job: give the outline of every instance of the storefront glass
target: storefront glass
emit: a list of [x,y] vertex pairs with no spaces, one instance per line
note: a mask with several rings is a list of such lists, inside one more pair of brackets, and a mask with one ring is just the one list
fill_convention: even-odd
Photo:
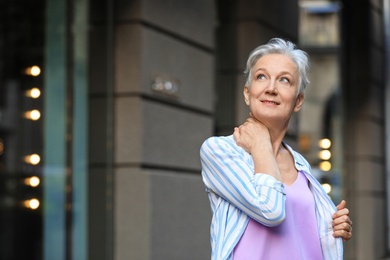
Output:
[[40,0],[32,2],[12,1],[0,1],[0,171],[0,223],[2,232],[0,234],[0,259],[87,259],[88,252],[87,237],[88,200],[87,196],[88,148],[88,71],[87,31],[88,11],[87,1],[83,0],[68,1],[60,0],[47,1]]
[[45,93],[44,80],[44,53],[45,1],[0,1],[0,227],[0,259],[42,259],[43,227],[43,188],[44,183],[43,170],[44,161],[43,150],[43,127],[44,107],[43,103]]

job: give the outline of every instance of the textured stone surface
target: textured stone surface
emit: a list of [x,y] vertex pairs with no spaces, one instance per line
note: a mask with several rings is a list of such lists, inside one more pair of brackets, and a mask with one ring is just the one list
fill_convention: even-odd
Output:
[[107,34],[106,27],[102,25],[94,26],[90,29],[89,33],[90,41],[94,43],[90,45],[89,52],[89,71],[93,73],[90,76],[89,88],[89,92],[94,94],[97,93],[101,94],[107,92],[107,74],[109,69],[107,62]]
[[289,37],[297,37],[298,33],[298,29],[297,24],[299,11],[297,1],[274,1],[262,0],[258,1],[254,0],[245,0],[243,1],[238,1],[238,16],[241,21],[242,19],[249,20],[253,20],[263,24],[268,27],[272,30],[279,35],[285,35]]
[[107,101],[105,97],[95,97],[89,99],[89,121],[90,119],[89,136],[90,142],[88,142],[89,148],[89,164],[104,164],[107,159],[107,149],[111,149],[107,145],[108,140],[107,137],[107,127],[111,127],[107,123],[107,117],[106,113],[108,112],[107,107]]
[[210,208],[206,193],[200,175],[180,174],[180,177],[175,173],[159,171],[150,171],[152,193],[151,198],[153,204],[152,227],[152,245],[153,251],[151,259],[184,259],[188,260],[209,259],[210,255],[209,230],[210,226],[211,216]]
[[353,136],[355,139],[355,144],[353,145],[354,149],[352,152],[356,156],[374,156],[377,158],[383,158],[384,145],[383,140],[377,137],[384,136],[383,130],[383,126],[371,122],[367,120],[359,120],[352,126],[354,130]]
[[174,34],[179,37],[183,37],[191,41],[210,47],[214,46],[214,27],[216,23],[215,18],[216,13],[214,1],[203,0],[195,1],[167,0],[152,0],[134,1],[120,0],[117,4],[117,20],[122,21],[127,21],[131,20],[142,21]]
[[356,177],[356,190],[363,192],[385,192],[386,187],[386,183],[385,178],[383,165],[367,160],[359,159],[361,160],[356,160],[356,171],[354,174]]
[[365,205],[358,207],[355,213],[356,218],[353,219],[354,225],[354,238],[356,245],[356,257],[354,259],[364,260],[362,259],[382,259],[386,252],[385,244],[382,242],[386,240],[386,232],[377,232],[380,231],[386,230],[386,219],[383,217],[386,215],[386,211],[385,199],[380,197],[375,197],[369,194],[363,195],[365,194],[358,195],[357,195],[354,202],[357,205]]
[[122,97],[116,99],[116,112],[115,151],[117,163],[143,163],[168,167],[177,167],[195,169],[199,169],[200,165],[199,160],[199,149],[203,141],[212,134],[212,120],[206,116],[200,115],[190,111],[181,110],[171,106],[162,104],[158,102],[143,100],[138,97]]
[[115,138],[114,146],[115,152],[115,157],[114,161],[117,163],[142,163],[142,155],[144,150],[143,143],[143,138],[145,138],[143,131],[143,121],[148,119],[143,118],[142,102],[140,98],[136,97],[119,97],[115,99],[115,130],[114,134]]
[[105,168],[90,168],[88,178],[89,187],[88,190],[88,202],[89,206],[88,211],[88,233],[90,249],[89,252],[89,259],[104,259],[104,257],[108,252],[111,242],[107,233],[113,224],[109,216],[112,212],[112,207],[108,208],[110,202],[108,201],[107,192],[107,173]]
[[211,216],[209,204],[200,174],[179,174],[167,171],[122,167],[115,170],[115,230],[114,237],[115,241],[116,259],[206,259],[210,257],[209,231]]
[[148,72],[143,71],[143,53],[147,51],[147,50],[143,48],[142,34],[144,29],[138,24],[134,24],[130,23],[116,26],[115,57],[115,92],[138,92],[142,91],[142,81],[143,75]]
[[200,50],[159,32],[142,27],[137,24],[125,24],[118,26],[116,56],[116,93],[139,92],[160,96],[159,93],[153,92],[152,87],[155,80],[159,78],[172,82],[178,87],[177,95],[173,97],[168,97],[179,103],[207,111],[213,110],[213,100],[214,66],[212,54]]
[[150,176],[140,169],[135,167],[130,168],[116,168],[114,177],[115,187],[114,196],[115,200],[114,207],[115,212],[113,221],[114,229],[114,247],[116,260],[129,259],[149,260],[152,248],[150,243],[151,241],[151,214],[153,214],[153,209],[151,203],[151,189]]

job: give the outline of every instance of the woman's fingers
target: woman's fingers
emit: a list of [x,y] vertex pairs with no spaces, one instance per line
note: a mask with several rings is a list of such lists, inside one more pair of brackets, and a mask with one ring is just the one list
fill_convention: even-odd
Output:
[[351,231],[347,231],[344,229],[340,229],[342,230],[338,230],[334,231],[333,236],[336,237],[341,237],[345,243],[346,240],[347,241],[352,238],[352,229]]
[[340,210],[346,207],[346,201],[344,200],[342,200],[338,206],[337,204],[337,209]]
[[343,222],[341,223],[333,226],[333,236],[336,237],[342,237],[342,238],[344,242],[352,238],[352,230],[353,232],[352,224],[351,224],[347,222]]
[[342,200],[340,204],[336,206],[337,210],[338,211],[333,214],[333,220],[332,224],[333,228],[333,235],[336,237],[342,237],[343,241],[346,241],[352,238],[352,222],[349,217],[349,211],[347,207],[346,209],[346,201]]
[[344,215],[341,216],[334,219],[332,224],[334,225],[332,226],[336,226],[343,223],[348,223],[346,224],[352,225],[352,222],[349,217],[350,216]]

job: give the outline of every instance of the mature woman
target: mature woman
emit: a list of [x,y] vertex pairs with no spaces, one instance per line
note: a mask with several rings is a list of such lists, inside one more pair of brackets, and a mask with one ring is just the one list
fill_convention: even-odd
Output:
[[212,259],[220,260],[225,259],[244,260],[265,259],[277,260],[290,259],[308,260],[327,259],[343,259],[343,247],[342,242],[352,237],[352,223],[349,218],[349,213],[344,200],[336,208],[319,183],[312,175],[310,166],[306,160],[283,141],[292,113],[300,111],[304,98],[304,91],[309,82],[307,76],[308,58],[305,52],[296,48],[293,43],[275,37],[267,44],[257,47],[249,56],[245,72],[246,80],[244,91],[245,103],[249,106],[250,116],[245,123],[234,129],[233,135],[224,137],[212,137],[205,141],[201,148],[202,175],[213,213],[211,228]]

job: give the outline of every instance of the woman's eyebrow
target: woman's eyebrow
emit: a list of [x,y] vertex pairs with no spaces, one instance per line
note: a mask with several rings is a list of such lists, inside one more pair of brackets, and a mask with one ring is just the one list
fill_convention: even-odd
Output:
[[[292,73],[288,71],[282,71],[278,72],[279,75],[283,75],[287,74],[293,77],[293,73]],[[265,68],[259,68],[254,71],[255,73],[259,71],[269,71]]]

